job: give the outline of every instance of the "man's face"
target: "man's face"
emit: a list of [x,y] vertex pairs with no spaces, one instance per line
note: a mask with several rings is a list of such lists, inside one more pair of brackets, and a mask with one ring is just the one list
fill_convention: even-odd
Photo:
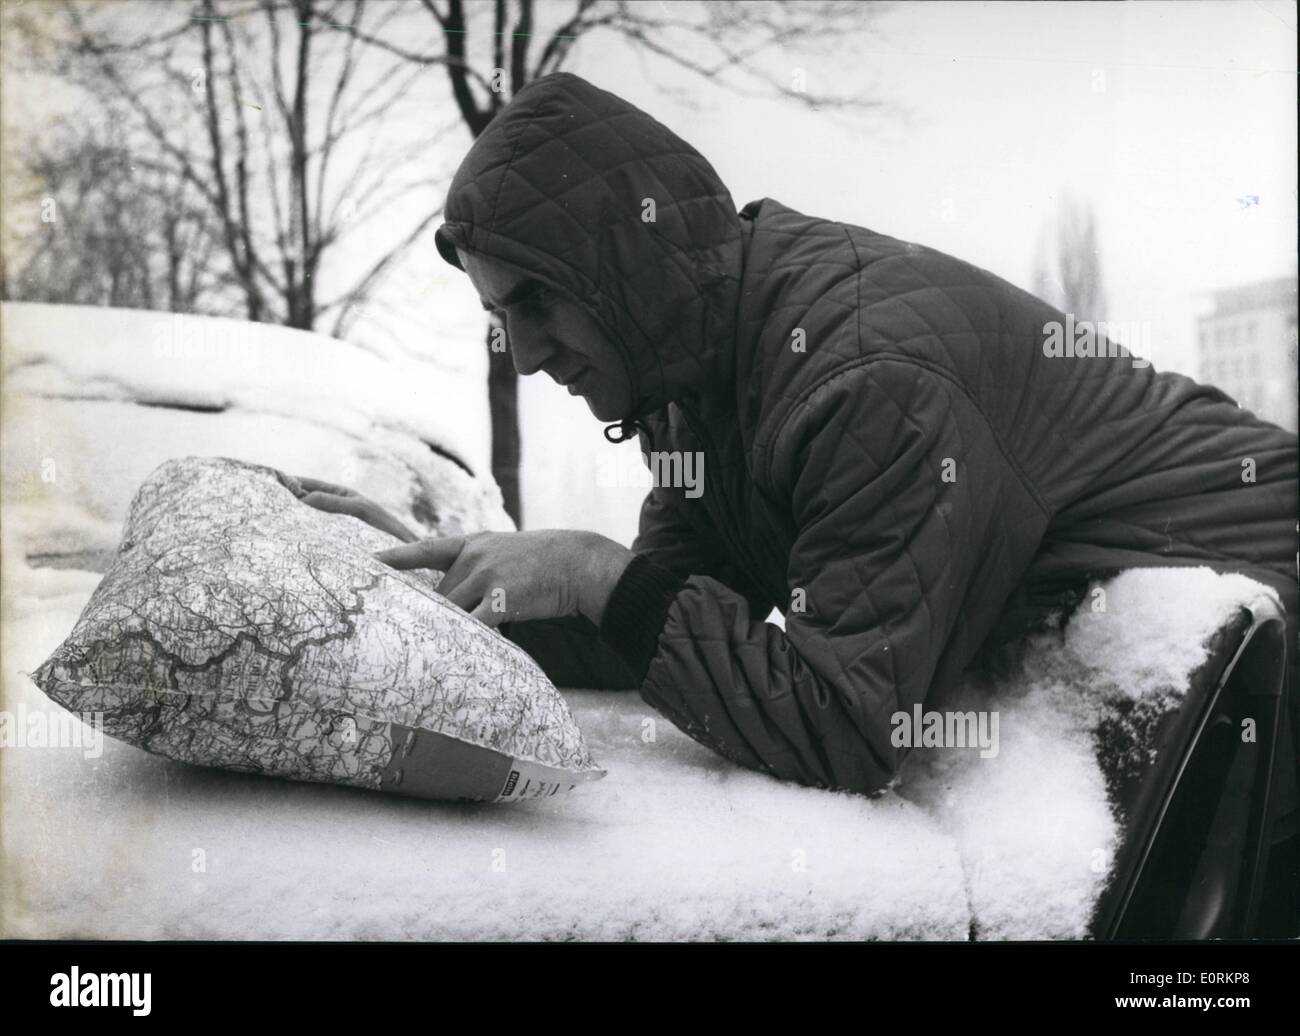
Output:
[[563,294],[522,273],[517,273],[490,261],[458,249],[457,254],[487,310],[497,314],[505,326],[508,346],[517,371],[524,376],[543,370],[572,394],[583,396],[593,414],[600,420],[613,421],[627,416],[634,409],[631,386],[616,344],[610,340],[595,319],[582,307]]

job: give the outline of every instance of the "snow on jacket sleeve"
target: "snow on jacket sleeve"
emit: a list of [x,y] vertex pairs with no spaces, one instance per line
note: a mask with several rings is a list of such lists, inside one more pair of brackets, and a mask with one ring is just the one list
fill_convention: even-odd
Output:
[[644,556],[638,556],[612,594],[600,631],[642,680],[641,697],[692,737],[739,764],[799,783],[873,793],[890,783],[907,749],[891,745],[891,717],[951,682],[969,662],[1022,573],[1043,529],[1036,521],[1003,522],[1003,514],[1039,514],[1034,495],[1005,456],[989,425],[964,390],[942,373],[909,361],[875,359],[833,376],[797,403],[772,442],[771,478],[788,497],[797,530],[787,574],[793,602],[783,631],[752,611],[746,598],[710,576],[691,575],[684,583]]

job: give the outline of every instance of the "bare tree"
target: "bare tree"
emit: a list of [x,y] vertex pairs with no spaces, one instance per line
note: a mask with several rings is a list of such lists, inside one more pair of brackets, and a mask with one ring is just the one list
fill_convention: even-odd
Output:
[[[868,29],[883,6],[845,0],[770,0],[762,3],[726,1],[696,4],[587,0],[540,5],[531,0],[497,0],[469,5],[460,0],[418,0],[432,31],[426,43],[412,42],[408,22],[384,31],[335,23],[329,28],[421,67],[439,66],[445,70],[448,87],[464,125],[476,139],[513,95],[533,79],[561,69],[582,39],[599,30],[623,38],[640,53],[652,55],[693,75],[702,82],[748,96],[781,96],[811,107],[868,110],[880,107],[874,100],[821,88],[829,76],[818,76],[815,69],[773,63],[774,53],[796,47],[813,54]],[[492,430],[492,469],[510,516],[521,523],[517,378],[510,355],[489,349],[488,391]]]
[[[691,5],[613,0],[571,0],[542,5],[530,0],[410,0],[369,5],[362,0],[195,0],[194,5],[65,0],[17,20],[42,68],[82,87],[90,104],[112,119],[115,147],[134,175],[150,174],[166,185],[183,184],[205,217],[215,247],[207,260],[205,302],[220,311],[312,330],[324,325],[340,337],[387,273],[441,215],[437,203],[402,223],[399,236],[329,292],[330,259],[350,244],[350,235],[412,192],[445,184],[444,173],[418,157],[459,121],[476,138],[514,94],[531,80],[563,67],[581,40],[596,32],[615,34],[643,54],[687,71],[700,82],[748,96],[780,96],[817,108],[875,109],[877,102],[827,89],[832,77],[789,64],[792,46],[806,57],[869,28],[880,7],[850,0],[730,2]],[[517,377],[508,354],[489,350],[488,394],[492,419],[492,467],[510,514],[520,521]],[[435,133],[401,148],[389,146],[383,129],[417,81],[432,68],[442,68],[456,115]],[[126,235],[152,217],[129,213],[127,192],[118,192],[119,222]],[[128,297],[151,290],[154,306],[183,293],[160,292],[137,272]],[[108,240],[87,255],[101,266],[108,258]],[[124,287],[108,285],[109,297],[123,298]]]
[[15,178],[40,186],[44,194],[27,198],[24,206],[29,214],[40,212],[25,235],[26,253],[5,284],[6,297],[42,302],[161,309],[177,312],[219,311],[228,307],[221,299],[224,282],[211,214],[188,182],[165,171],[138,168],[127,150],[105,139],[104,132],[94,127],[81,127],[55,135],[53,141],[33,140]]
[[[135,169],[185,186],[214,226],[223,280],[235,289],[242,312],[249,320],[281,323],[301,329],[321,329],[324,321],[340,336],[395,262],[434,224],[442,207],[431,203],[358,271],[354,257],[327,270],[327,260],[342,253],[351,236],[415,190],[435,188],[441,179],[411,159],[436,142],[428,134],[393,147],[386,124],[422,73],[397,56],[382,60],[360,44],[360,36],[381,31],[400,11],[400,5],[367,5],[360,0],[198,0],[194,5],[113,3],[106,5],[65,0],[55,9],[21,24],[43,69],[83,88],[90,104],[113,116],[118,150]],[[402,176],[414,166],[420,175]]]
[[1033,285],[1034,293],[1063,311],[1072,313],[1079,319],[1097,321],[1105,318],[1105,297],[1095,213],[1091,205],[1064,194],[1060,200],[1056,213],[1045,222],[1040,234],[1035,262]]

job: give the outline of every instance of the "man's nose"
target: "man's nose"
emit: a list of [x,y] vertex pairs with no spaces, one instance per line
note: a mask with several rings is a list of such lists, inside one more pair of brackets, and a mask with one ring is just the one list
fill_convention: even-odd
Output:
[[555,349],[545,329],[531,322],[513,318],[508,321],[507,333],[508,345],[516,371],[523,376],[531,375],[541,369],[543,363],[554,354]]

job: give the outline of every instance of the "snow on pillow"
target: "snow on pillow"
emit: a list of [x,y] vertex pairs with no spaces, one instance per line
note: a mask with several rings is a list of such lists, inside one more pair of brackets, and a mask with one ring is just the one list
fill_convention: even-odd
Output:
[[33,676],[48,697],[82,716],[101,713],[105,733],[143,749],[188,763],[300,780],[344,784],[433,799],[505,801],[549,795],[602,776],[565,701],[528,654],[436,593],[438,572],[396,572],[372,556],[397,540],[349,516],[327,514],[302,504],[297,480],[273,469],[224,458],[185,458],[165,462],[144,482],[131,504],[119,552],[66,640]]

